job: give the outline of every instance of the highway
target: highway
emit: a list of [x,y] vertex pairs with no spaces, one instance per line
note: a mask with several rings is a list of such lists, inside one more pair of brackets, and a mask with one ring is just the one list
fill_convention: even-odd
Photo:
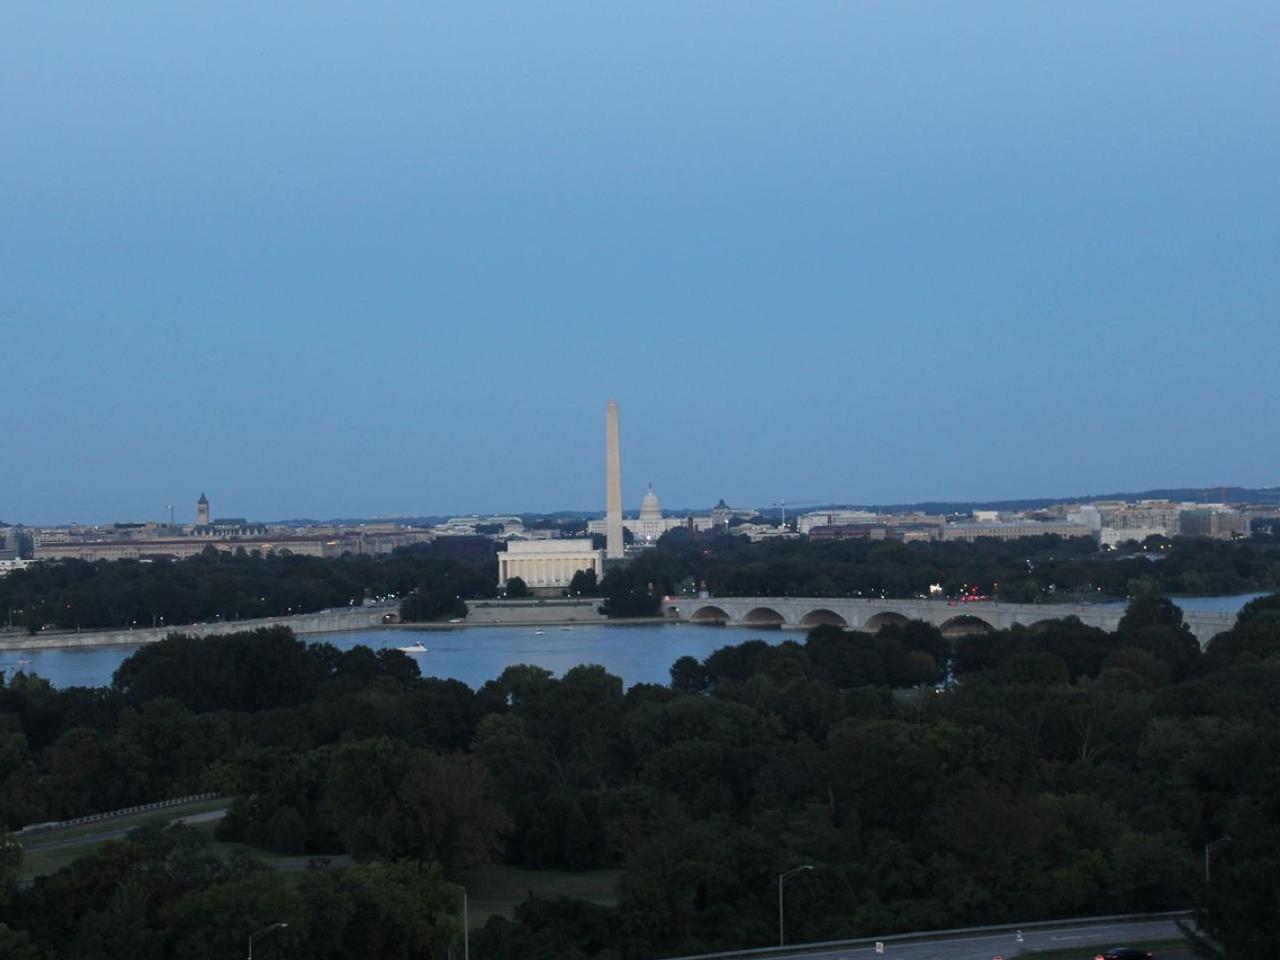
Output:
[[[73,836],[42,840],[37,834],[36,838],[20,841],[24,851],[33,852],[60,849],[99,843],[109,840],[123,839],[130,832],[140,825],[136,822],[132,822],[125,826],[112,828],[109,821],[104,821],[104,829],[99,831],[78,833]],[[225,817],[228,811],[224,808],[170,819],[169,823],[180,823],[193,824],[216,821]],[[155,819],[163,818],[165,811],[157,809]]]
[[[1132,921],[1115,920],[1083,925],[1064,924],[1023,930],[1021,943],[1015,931],[960,933],[950,936],[942,933],[937,939],[885,940],[883,954],[877,954],[873,944],[830,948],[783,950],[755,953],[763,960],[875,960],[882,957],[891,960],[992,960],[997,957],[1007,960],[1036,951],[1061,951],[1077,946],[1079,960],[1093,960],[1100,948],[1146,941],[1177,939],[1180,935],[1173,918]],[[1156,952],[1157,960],[1173,960],[1190,956],[1188,951],[1179,950],[1165,953]],[[726,960],[736,956],[747,960],[752,954],[718,954]]]

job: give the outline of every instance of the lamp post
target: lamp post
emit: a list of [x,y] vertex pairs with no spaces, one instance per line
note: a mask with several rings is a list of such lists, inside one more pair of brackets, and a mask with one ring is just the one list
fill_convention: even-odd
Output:
[[258,931],[250,936],[248,942],[248,960],[253,960],[253,946],[255,939],[261,939],[277,929],[283,929],[288,927],[288,922],[276,922]]
[[1225,843],[1230,842],[1231,838],[1225,835],[1205,845],[1204,852],[1204,865],[1205,885],[1208,886],[1210,882],[1210,873],[1211,853],[1217,847]]
[[464,949],[464,960],[469,960],[469,933],[468,910],[468,896],[466,888],[463,886],[463,927]]
[[784,904],[783,889],[784,882],[791,877],[801,872],[815,869],[810,865],[803,865],[778,875],[778,913],[779,947],[785,946]]

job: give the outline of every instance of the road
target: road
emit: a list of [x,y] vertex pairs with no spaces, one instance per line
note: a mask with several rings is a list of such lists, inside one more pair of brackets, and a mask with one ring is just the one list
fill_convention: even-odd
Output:
[[[122,839],[139,826],[137,822],[113,829],[109,825],[110,821],[104,821],[104,830],[85,833],[78,833],[74,836],[41,841],[38,836],[33,839],[22,841],[23,850],[29,852],[52,850],[98,843],[110,840]],[[168,822],[192,824],[216,821],[226,816],[228,810],[224,808],[174,818]],[[165,810],[155,810],[156,819],[163,818]]]
[[[996,956],[1011,960],[1022,951],[1029,953],[1034,950],[1066,950],[1078,944],[1080,960],[1093,960],[1099,948],[1145,941],[1177,939],[1180,935],[1173,919],[1103,922],[1095,925],[1043,927],[1023,931],[1023,940],[1019,942],[1015,931],[988,933],[958,934],[953,937],[923,941],[885,940],[883,954],[877,954],[873,946],[862,946],[825,950],[769,953],[768,960],[877,960],[881,957],[891,960],[993,960]],[[1173,960],[1191,955],[1183,950],[1157,954],[1158,960]]]

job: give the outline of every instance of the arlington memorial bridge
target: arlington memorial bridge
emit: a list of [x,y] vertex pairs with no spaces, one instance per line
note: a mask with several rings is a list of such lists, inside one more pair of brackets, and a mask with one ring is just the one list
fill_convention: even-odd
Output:
[[[900,599],[737,597],[696,598],[668,597],[663,604],[666,617],[688,623],[775,628],[807,629],[824,624],[874,633],[884,625],[919,620],[930,623],[949,636],[982,633],[1019,625],[1035,629],[1062,618],[1075,617],[1085,624],[1114,632],[1125,612],[1124,605],[1049,604],[1022,604],[993,601],[958,602],[926,599]],[[1184,621],[1203,648],[1218,633],[1231,629],[1237,619],[1234,613],[1184,611]]]

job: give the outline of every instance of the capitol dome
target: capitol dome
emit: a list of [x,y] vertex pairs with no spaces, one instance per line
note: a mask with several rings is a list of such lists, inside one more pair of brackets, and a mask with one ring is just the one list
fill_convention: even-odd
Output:
[[659,499],[650,485],[648,490],[642,501],[640,511],[640,519],[661,519],[662,515],[661,507]]

